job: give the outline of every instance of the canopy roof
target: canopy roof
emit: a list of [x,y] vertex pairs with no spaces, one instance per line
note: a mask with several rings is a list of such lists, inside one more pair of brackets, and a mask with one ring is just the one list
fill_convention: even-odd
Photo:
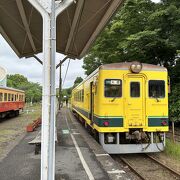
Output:
[[[57,21],[57,52],[67,55],[72,58],[76,58],[80,59],[85,55],[92,44],[102,30],[115,12],[120,5],[122,4],[123,0],[78,0],[77,2],[72,4],[64,11],[58,16]],[[19,57],[29,57],[35,54],[42,52],[42,34],[43,30],[42,23],[42,18],[38,11],[26,0],[0,0],[0,32],[5,39],[11,47]]]

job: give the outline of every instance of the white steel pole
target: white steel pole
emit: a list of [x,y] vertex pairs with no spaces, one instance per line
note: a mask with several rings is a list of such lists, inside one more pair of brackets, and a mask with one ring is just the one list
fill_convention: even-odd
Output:
[[55,103],[56,99],[55,82],[55,74],[56,68],[55,64],[56,46],[56,20],[57,16],[65,10],[69,5],[73,3],[73,0],[63,0],[56,9],[55,4],[55,0],[28,0],[41,14],[43,18],[43,52],[44,56],[43,69],[43,86],[42,109],[42,122],[41,153],[41,180],[55,180]]
[[50,121],[51,103],[51,97],[50,99],[51,93],[51,82],[50,84],[51,78],[51,37],[50,24],[51,26],[50,18],[49,14],[45,14],[43,18],[43,52],[44,56],[43,71],[43,88],[42,107],[42,135],[41,140],[42,138],[41,145],[41,180],[51,180],[47,178],[50,176],[49,175],[49,155],[50,137],[50,125],[51,119]]
[[50,42],[51,48],[51,57],[50,64],[51,62],[50,73],[50,77],[51,75],[50,82],[50,91],[51,95],[50,100],[51,107],[50,108],[50,134],[49,139],[50,137],[49,146],[49,162],[48,177],[49,175],[48,180],[54,180],[55,176],[55,132],[56,110],[55,111],[56,97],[55,81],[56,69],[56,30],[56,25],[55,4],[55,0],[52,0],[51,9],[50,19],[51,19],[50,27],[51,27],[50,35],[50,39],[51,43]]
[[51,13],[46,15],[43,19],[44,24],[43,29],[43,42],[44,60],[45,60],[43,64],[43,91],[42,112],[42,141],[41,166],[41,180],[54,180],[55,176],[55,103],[56,99],[55,82],[55,78],[56,66],[55,62],[56,46],[56,27],[55,6],[55,1],[53,0],[51,2]]

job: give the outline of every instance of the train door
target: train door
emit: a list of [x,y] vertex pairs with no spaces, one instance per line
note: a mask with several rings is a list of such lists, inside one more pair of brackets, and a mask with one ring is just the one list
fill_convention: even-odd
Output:
[[93,86],[93,82],[91,82],[90,85],[90,117],[89,117],[91,121],[92,122],[93,122],[94,108],[94,99]]
[[144,77],[142,77],[138,75],[139,76],[128,76],[125,81],[125,117],[126,127],[129,128],[143,128],[144,125],[145,127],[145,85],[145,81]]

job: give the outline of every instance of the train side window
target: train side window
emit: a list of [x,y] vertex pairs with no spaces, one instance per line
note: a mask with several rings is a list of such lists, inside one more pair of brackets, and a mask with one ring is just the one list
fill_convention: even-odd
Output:
[[82,90],[82,102],[84,102],[84,90]]
[[105,97],[113,97],[111,98],[118,97],[122,97],[122,80],[118,79],[106,79],[105,82]]
[[165,96],[165,81],[161,80],[150,80],[149,83],[149,97],[152,98],[164,98]]
[[82,90],[80,90],[80,102],[82,102]]
[[15,93],[14,98],[14,100],[15,102],[17,97]]
[[11,94],[11,101],[14,101],[14,94]]
[[0,93],[0,100],[2,103],[3,99],[3,93]]
[[5,93],[4,96],[4,101],[7,101],[7,93]]
[[11,101],[11,94],[8,93],[8,101]]
[[140,97],[140,82],[131,82],[130,85],[130,96],[133,97]]

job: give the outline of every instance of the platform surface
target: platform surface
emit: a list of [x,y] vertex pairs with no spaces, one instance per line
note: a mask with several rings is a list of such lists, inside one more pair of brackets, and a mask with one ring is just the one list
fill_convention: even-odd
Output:
[[[86,131],[81,125],[81,124],[77,122],[68,109],[64,109],[57,115],[57,138],[58,142],[56,144],[56,180],[83,180],[94,179],[98,180],[117,179],[132,179],[128,174],[115,163],[109,155],[105,153],[101,147]],[[34,132],[32,133],[28,133],[16,147],[9,153],[7,157],[3,159],[0,163],[0,180],[36,180],[40,179],[40,155],[34,155],[34,146],[27,143],[31,141],[37,136],[38,132]]]

